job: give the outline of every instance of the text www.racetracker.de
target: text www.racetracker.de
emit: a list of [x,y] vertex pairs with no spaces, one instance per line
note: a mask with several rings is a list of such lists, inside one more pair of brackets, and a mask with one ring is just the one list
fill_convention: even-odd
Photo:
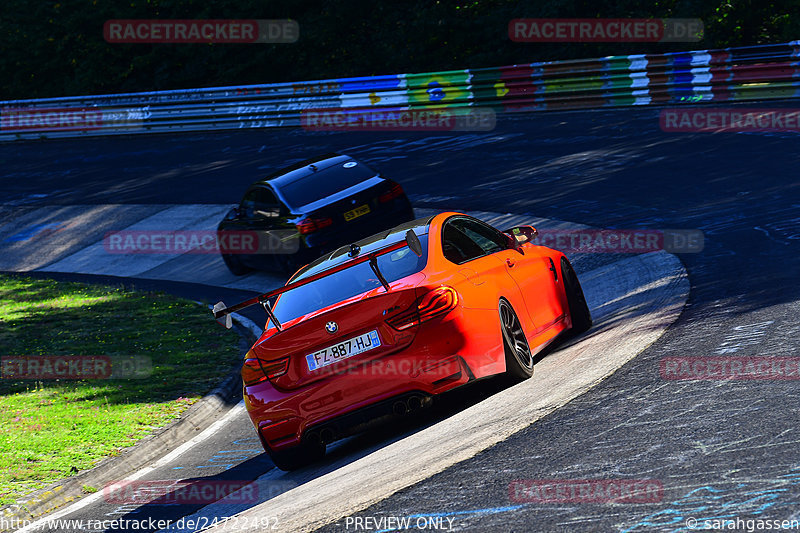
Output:
[[180,529],[198,531],[224,523],[237,528],[259,527],[263,530],[278,528],[278,517],[253,517],[231,516],[229,517],[211,517],[183,518],[176,520],[146,518],[140,519],[68,519],[55,519],[36,522],[31,520],[0,518],[0,530],[15,530],[32,526],[38,531],[58,531],[79,530],[84,531],[127,530],[157,530],[164,529],[174,526]]

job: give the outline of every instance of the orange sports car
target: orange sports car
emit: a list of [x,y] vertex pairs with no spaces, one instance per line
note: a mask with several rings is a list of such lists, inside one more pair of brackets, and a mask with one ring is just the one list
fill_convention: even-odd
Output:
[[579,333],[591,328],[592,320],[580,283],[568,259],[561,252],[531,243],[537,231],[531,226],[519,226],[502,232],[475,218],[451,211],[410,222],[337,250],[298,270],[285,286],[232,307],[217,303],[213,315],[230,327],[230,313],[260,303],[269,316],[264,333],[247,353],[242,372],[246,407],[264,447],[278,468],[292,470],[324,456],[326,444],[363,428],[365,422],[386,415],[408,413],[429,404],[435,396],[475,380],[503,373],[522,379],[532,376],[534,356],[564,332]]

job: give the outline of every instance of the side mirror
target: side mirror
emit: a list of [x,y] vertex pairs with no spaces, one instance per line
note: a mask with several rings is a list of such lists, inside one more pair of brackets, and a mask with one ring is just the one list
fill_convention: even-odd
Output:
[[538,235],[538,231],[532,226],[527,225],[523,226],[518,226],[505,231],[504,233],[510,235],[513,240],[516,247],[529,242],[536,238]]

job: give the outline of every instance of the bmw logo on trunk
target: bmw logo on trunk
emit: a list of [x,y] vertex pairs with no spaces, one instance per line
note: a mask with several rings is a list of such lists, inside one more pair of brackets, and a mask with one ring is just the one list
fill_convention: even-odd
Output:
[[326,331],[330,334],[335,334],[338,330],[338,325],[335,321],[331,321],[326,323],[325,327]]

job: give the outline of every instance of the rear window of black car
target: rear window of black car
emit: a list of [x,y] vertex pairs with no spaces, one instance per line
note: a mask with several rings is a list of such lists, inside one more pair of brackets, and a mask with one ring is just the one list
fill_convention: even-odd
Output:
[[363,164],[350,161],[321,170],[288,183],[280,184],[280,190],[289,205],[296,207],[305,206],[358,184],[377,175],[375,171]]
[[[330,275],[308,284],[286,292],[278,300],[274,310],[279,321],[283,323],[334,304],[382,285],[368,263],[368,261]],[[418,235],[423,252],[421,257],[416,256],[407,246],[398,250],[378,257],[377,261],[379,270],[389,283],[421,271],[427,263],[428,234]]]

